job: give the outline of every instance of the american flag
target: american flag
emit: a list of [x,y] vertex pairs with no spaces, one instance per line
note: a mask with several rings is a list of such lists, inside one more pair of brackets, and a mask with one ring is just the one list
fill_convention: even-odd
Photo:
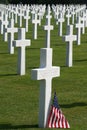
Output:
[[48,117],[47,126],[49,128],[70,128],[70,126],[68,122],[65,118],[65,117],[62,112],[59,105],[58,106],[58,101],[56,95],[56,93],[54,93],[53,105],[51,106],[51,110]]

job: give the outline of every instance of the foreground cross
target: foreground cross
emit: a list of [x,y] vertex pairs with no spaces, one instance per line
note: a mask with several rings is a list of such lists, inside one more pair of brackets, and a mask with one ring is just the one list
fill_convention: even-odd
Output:
[[26,39],[28,40],[25,39],[25,28],[19,28],[18,31],[18,40],[13,41],[13,43],[14,47],[18,47],[18,74],[23,75],[25,75],[25,48],[26,46],[30,46],[30,40]]
[[51,104],[51,100],[52,84],[52,78],[60,76],[60,67],[52,66],[52,48],[51,50],[50,45],[49,43],[48,41],[46,44],[49,44],[49,45],[47,45],[45,46],[49,48],[42,48],[40,54],[40,68],[34,69],[32,69],[31,75],[32,79],[39,80],[40,80],[40,91],[39,106],[39,127],[44,128],[46,127],[48,115],[50,110],[49,109]]
[[68,24],[67,29],[67,36],[66,34],[63,38],[65,39],[63,40],[67,42],[67,51],[66,60],[66,64],[68,67],[72,67],[72,63],[73,49],[73,41],[76,41],[77,39],[76,35],[73,35],[73,25],[71,25],[69,26]]
[[52,78],[60,76],[60,68],[58,67],[52,66],[52,49],[50,48],[43,48],[41,49],[40,58],[40,68],[34,69],[32,69],[32,79],[40,80],[40,91],[39,106],[39,127],[46,127],[47,119],[49,111],[51,100],[52,84]]

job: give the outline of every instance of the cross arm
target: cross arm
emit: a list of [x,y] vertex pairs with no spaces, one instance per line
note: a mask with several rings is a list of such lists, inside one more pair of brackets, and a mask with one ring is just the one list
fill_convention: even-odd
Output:
[[9,33],[14,32],[18,32],[18,28],[8,28],[4,30]]
[[24,47],[29,46],[30,46],[31,43],[30,40],[14,40],[13,43],[14,47],[19,47],[26,46]]
[[32,79],[37,80],[41,80],[52,79],[54,77],[59,77],[60,75],[60,67],[56,67],[54,66],[50,68],[44,68],[32,69],[31,74]]

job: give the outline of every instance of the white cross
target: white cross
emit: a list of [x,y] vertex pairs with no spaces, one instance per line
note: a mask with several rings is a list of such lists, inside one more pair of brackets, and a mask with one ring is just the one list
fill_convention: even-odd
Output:
[[3,34],[3,29],[2,22],[4,19],[4,15],[3,11],[0,11],[0,33]]
[[39,25],[41,25],[42,14],[43,16],[42,12],[39,12],[38,14],[40,22]]
[[46,17],[46,25],[44,26],[44,30],[46,30],[46,48],[50,48],[50,31],[53,30],[53,26],[51,25],[50,24],[52,16],[51,16],[49,12],[48,11],[48,15]]
[[25,48],[26,46],[30,46],[30,40],[29,39],[25,39],[25,28],[19,28],[18,31],[18,40],[14,40],[13,42],[13,46],[16,47],[18,47],[18,74],[23,75],[25,75]]
[[63,40],[67,42],[67,53],[66,60],[66,64],[68,67],[72,67],[72,62],[73,50],[72,52],[73,46],[73,41],[76,41],[77,39],[76,35],[73,35],[73,25],[68,25],[67,28],[67,36],[66,34],[63,38],[65,39]]
[[22,19],[23,15],[21,7],[19,10],[18,17],[19,15],[18,19],[19,27],[22,27]]
[[60,13],[58,21],[59,22],[58,26],[59,25],[58,31],[59,29],[59,36],[62,36],[62,26],[64,25],[62,25],[64,21],[64,19],[62,13]]
[[26,32],[28,32],[28,22],[30,18],[29,14],[29,10],[27,11],[26,9],[24,18],[25,20],[25,24]]
[[41,49],[40,58],[40,68],[34,69],[32,69],[31,75],[32,79],[39,80],[40,80],[40,91],[39,106],[39,127],[46,127],[47,122],[48,114],[50,110],[49,108],[50,108],[51,103],[51,99],[52,83],[52,78],[60,76],[60,67],[52,66],[52,49],[50,48],[43,48]]
[[77,31],[77,45],[80,45],[81,41],[81,30],[84,26],[84,24],[80,22],[80,16],[79,18],[78,16],[76,25]]
[[17,23],[18,15],[18,9],[19,8],[15,7],[14,12],[15,18],[14,16],[15,22],[16,23]]
[[82,31],[83,35],[85,32],[85,20],[86,20],[84,16],[82,17],[80,17],[81,24],[82,22],[84,26],[83,25]]
[[71,13],[72,13],[72,24],[74,24],[75,19],[74,21],[75,11],[73,6],[73,9]]
[[37,18],[37,14],[35,14],[35,20],[34,18],[32,22],[34,25],[34,29],[33,34],[34,32],[34,39],[37,39],[37,26],[40,22],[39,18],[38,20]]
[[14,54],[14,48],[12,42],[14,39],[14,33],[18,32],[18,28],[15,28],[14,25],[14,19],[11,19],[9,25],[9,26],[6,30],[6,31],[8,34],[8,49],[10,54]]
[[32,17],[32,22],[33,24],[33,20],[35,19],[35,10],[33,10],[31,11]]
[[67,25],[70,25],[70,19],[71,15],[69,10],[68,8],[66,16],[67,18]]
[[2,26],[3,30],[3,35],[4,41],[7,41],[7,32],[5,32],[5,30],[8,26],[9,22],[8,19],[8,15],[6,14],[4,14],[4,21],[2,21],[2,24],[3,28]]

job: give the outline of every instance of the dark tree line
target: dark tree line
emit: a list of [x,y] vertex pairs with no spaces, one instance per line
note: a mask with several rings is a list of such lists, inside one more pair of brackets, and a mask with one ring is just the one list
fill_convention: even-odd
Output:
[[87,4],[87,1],[85,0],[0,0],[0,3],[9,4],[7,3],[14,4],[18,4],[22,3],[23,4]]

